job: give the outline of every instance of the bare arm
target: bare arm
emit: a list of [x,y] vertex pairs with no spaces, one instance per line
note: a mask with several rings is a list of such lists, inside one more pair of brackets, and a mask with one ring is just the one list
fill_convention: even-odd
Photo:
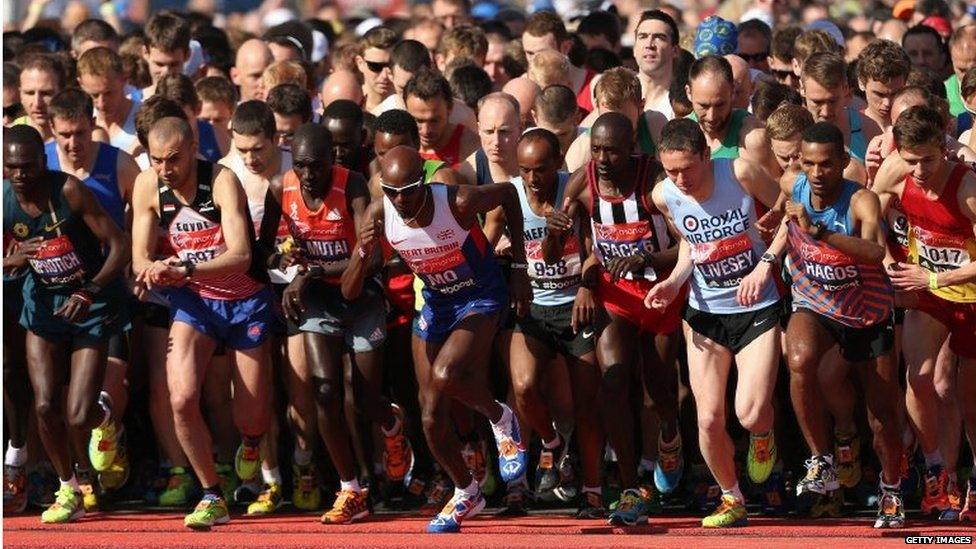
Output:
[[474,154],[468,156],[468,157],[457,167],[456,174],[460,180],[466,184],[477,185],[475,163],[476,162]]
[[136,177],[133,189],[132,202],[132,264],[134,273],[139,276],[153,263],[156,254],[159,222],[158,203],[158,193],[155,172],[148,170]]
[[744,122],[740,140],[740,146],[742,150],[740,156],[757,164],[762,167],[770,174],[778,173],[779,168],[771,149],[770,143],[763,124],[750,114]]
[[[960,209],[973,225],[972,232],[976,236],[976,178],[971,171],[965,177],[964,181],[959,190],[959,197]],[[939,287],[976,282],[976,261],[971,261],[966,265],[954,270],[937,273],[937,278]]]
[[776,180],[772,178],[762,166],[743,158],[735,159],[733,166],[736,177],[751,196],[758,200],[768,208],[775,207],[782,191]]
[[[577,170],[570,177],[567,183],[563,204],[557,204],[547,218],[547,233],[541,244],[544,260],[550,264],[555,263],[560,260],[568,231],[572,230],[575,219],[580,221],[579,227],[587,227],[589,219],[586,209],[581,201],[581,195],[586,189],[586,178],[584,170]],[[590,238],[589,231],[582,231]]]
[[372,201],[362,215],[362,223],[357,225],[357,243],[348,266],[341,276],[341,290],[344,298],[348,300],[356,299],[361,293],[365,280],[374,271],[376,259],[382,260],[382,256],[377,245],[384,232],[382,224],[384,205],[382,199]]
[[485,235],[493,250],[496,248],[504,232],[504,228],[506,224],[506,220],[504,212],[502,208],[495,208],[488,213],[485,219],[485,223],[483,229]]
[[101,269],[90,280],[97,285],[103,287],[121,275],[123,270],[130,260],[131,256],[131,251],[128,238],[122,230],[106,213],[88,187],[72,176],[68,176],[68,179],[64,186],[64,196],[73,213],[80,215],[95,237],[109,250]]
[[214,205],[221,210],[221,230],[225,241],[226,251],[213,259],[195,265],[191,278],[202,279],[246,272],[250,266],[252,255],[252,243],[249,237],[251,233],[248,229],[249,220],[245,213],[247,208],[245,192],[236,176],[229,169],[219,169],[213,184]]
[[860,227],[860,236],[850,236],[827,230],[822,239],[824,242],[863,263],[881,264],[885,256],[885,234],[880,222],[881,216],[880,202],[877,196],[869,190],[865,189],[856,192],[851,201],[852,214]]
[[506,182],[477,186],[461,186],[449,188],[449,193],[453,191],[456,197],[454,201],[454,209],[462,226],[469,227],[477,222],[477,215],[487,213],[493,209],[501,207],[507,226],[512,243],[512,254],[514,263],[525,263],[525,257],[523,223],[523,219],[517,191],[512,184]]

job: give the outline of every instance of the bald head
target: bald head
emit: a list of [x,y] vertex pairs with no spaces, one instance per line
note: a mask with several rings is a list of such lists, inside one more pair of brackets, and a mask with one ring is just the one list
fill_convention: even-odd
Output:
[[488,112],[495,113],[499,113],[495,116],[506,117],[510,116],[516,119],[520,119],[521,113],[521,107],[519,102],[516,98],[509,94],[504,92],[493,92],[481,99],[479,109],[479,120]]
[[244,42],[237,52],[235,64],[231,71],[232,80],[240,88],[242,101],[256,99],[263,100],[265,91],[261,89],[261,78],[266,68],[274,61],[270,50],[265,42],[259,39],[251,39]]
[[415,182],[418,174],[423,172],[423,160],[416,149],[405,145],[401,145],[389,150],[382,158],[380,162],[381,168],[381,180],[384,185],[399,187]]
[[503,92],[512,97],[518,102],[520,114],[522,121],[523,127],[529,127],[533,125],[531,110],[540,91],[539,86],[524,76],[510,80],[504,87]]
[[616,112],[607,112],[598,117],[592,126],[591,133],[593,139],[604,138],[612,142],[627,143],[631,143],[633,139],[634,129],[630,119],[624,115]]
[[362,87],[356,74],[350,71],[340,71],[333,72],[323,83],[320,92],[320,96],[323,106],[328,106],[334,101],[342,99],[351,101],[360,106],[363,102],[363,94]]
[[908,29],[907,24],[903,21],[896,18],[888,20],[882,24],[877,36],[878,38],[892,41],[900,45],[904,36]]
[[737,55],[730,54],[724,56],[731,66],[733,75],[733,84],[734,88],[733,97],[733,107],[743,109],[748,108],[753,89],[753,85],[751,77],[749,64],[742,58]]
[[26,154],[33,156],[39,155],[44,149],[44,142],[37,130],[30,126],[25,124],[20,124],[10,127],[4,127],[3,133],[4,149],[5,156],[15,149],[22,151]]

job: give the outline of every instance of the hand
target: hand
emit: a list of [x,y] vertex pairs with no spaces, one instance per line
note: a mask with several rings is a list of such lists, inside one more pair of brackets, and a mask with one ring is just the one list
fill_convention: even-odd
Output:
[[533,295],[529,280],[527,271],[522,269],[513,269],[511,273],[510,282],[510,296],[511,302],[515,308],[517,317],[524,317],[529,311],[529,306],[532,301]]
[[644,299],[644,304],[646,308],[651,309],[664,310],[676,299],[681,287],[673,280],[669,278],[655,284],[648,292]]
[[571,326],[574,334],[578,332],[580,328],[592,324],[595,314],[596,307],[594,298],[592,292],[589,288],[580,287],[574,301],[571,320]]
[[644,269],[647,265],[645,259],[642,255],[637,254],[629,256],[616,257],[607,262],[606,268],[611,277],[611,281],[615,282],[624,277],[628,273],[634,273]]
[[762,239],[767,243],[772,241],[786,213],[779,208],[775,208],[770,210],[759,219],[757,220],[756,227]]
[[502,234],[499,239],[498,243],[496,244],[495,251],[496,256],[503,257],[511,257],[512,253],[511,246],[511,242],[507,235]]
[[279,262],[278,269],[285,270],[294,265],[300,264],[303,260],[302,250],[297,248],[290,252],[282,254]]
[[359,238],[359,247],[369,256],[373,248],[384,233],[383,221],[379,219],[374,219],[363,224],[360,231]]
[[788,201],[786,205],[786,217],[791,220],[797,223],[800,228],[805,232],[812,235],[817,231],[816,226],[810,223],[810,220],[803,204],[790,201]]
[[561,236],[572,228],[578,206],[577,202],[567,198],[564,202],[561,209],[552,209],[546,216],[546,223],[547,231],[557,236]]
[[186,283],[186,267],[181,264],[179,258],[172,257],[165,260],[158,260],[153,262],[150,266],[137,276],[137,282],[145,283],[148,289],[152,289],[157,286],[181,286]]
[[908,291],[926,290],[929,286],[929,271],[917,265],[898,262],[895,266],[888,265],[886,269],[889,277],[897,290]]
[[872,141],[866,152],[865,159],[865,166],[868,176],[868,180],[872,181],[880,168],[883,161],[881,147],[882,149],[882,139],[877,139]]
[[92,302],[91,296],[81,290],[72,294],[68,299],[54,314],[63,318],[70,323],[77,323],[84,319],[87,315]]
[[302,300],[303,291],[309,280],[307,276],[303,274],[299,274],[294,279],[286,288],[283,293],[282,300],[282,307],[286,317],[291,320],[296,322],[300,321],[302,316],[306,309]]
[[773,270],[771,263],[759,262],[748,275],[744,276],[738,287],[736,298],[738,303],[743,306],[750,306],[756,303]]
[[5,270],[18,270],[27,266],[29,258],[33,257],[44,242],[43,237],[37,236],[13,245],[11,252],[5,257],[3,262]]

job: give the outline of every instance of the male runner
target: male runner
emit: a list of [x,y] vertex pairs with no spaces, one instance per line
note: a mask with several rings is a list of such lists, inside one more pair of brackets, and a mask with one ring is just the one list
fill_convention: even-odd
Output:
[[[41,516],[42,523],[67,523],[85,515],[82,492],[72,466],[71,454],[84,455],[91,428],[105,428],[112,420],[112,403],[101,391],[110,336],[120,333],[129,322],[124,302],[125,289],[120,274],[130,259],[126,236],[99,205],[93,193],[72,175],[47,169],[43,141],[35,129],[21,125],[7,130],[4,136],[4,173],[9,177],[4,186],[4,231],[18,242],[15,251],[4,258],[4,271],[30,267],[30,274],[24,284],[24,306],[20,322],[27,330],[27,360],[41,440],[62,482],[54,503]],[[64,366],[64,356],[70,356],[68,366]],[[71,376],[58,369],[66,367]]]
[[241,103],[253,99],[264,100],[268,91],[261,88],[262,77],[265,70],[274,60],[268,45],[264,40],[253,38],[244,42],[236,52],[235,63],[230,70],[231,81],[239,88]]
[[379,25],[365,33],[358,43],[359,49],[355,59],[356,65],[363,77],[363,89],[365,96],[363,108],[368,111],[372,111],[385,99],[393,93],[392,69],[390,61],[391,51],[397,40],[396,33],[390,29]]
[[649,10],[642,13],[635,29],[634,44],[635,57],[639,68],[638,74],[643,92],[643,110],[651,110],[661,113],[669,120],[675,117],[669,98],[669,89],[672,79],[674,58],[680,53],[678,27],[669,15],[659,10]]
[[124,93],[125,79],[121,57],[110,48],[98,47],[85,52],[78,60],[78,80],[82,90],[92,98],[96,111],[96,124],[108,132],[111,145],[134,157],[144,152],[138,142],[135,129],[135,118],[141,103],[127,98]]
[[283,292],[282,303],[286,316],[298,324],[304,336],[306,355],[313,382],[319,430],[340,477],[340,491],[332,509],[322,515],[321,522],[329,524],[347,524],[369,515],[367,492],[358,482],[341,395],[343,380],[342,357],[345,345],[351,352],[355,400],[369,419],[381,427],[385,438],[386,463],[390,478],[403,478],[412,460],[412,452],[403,431],[402,413],[380,393],[377,381],[382,379],[382,356],[380,348],[385,338],[386,305],[381,285],[374,276],[368,280],[363,291],[353,299],[347,299],[339,286],[351,257],[369,200],[367,185],[362,176],[332,163],[332,143],[329,131],[320,125],[304,124],[296,130],[293,145],[293,169],[285,175],[282,199],[282,210],[306,267]]
[[326,106],[320,123],[329,130],[333,149],[333,157],[336,164],[349,170],[357,172],[365,178],[370,177],[369,167],[372,160],[372,152],[366,142],[366,130],[364,126],[364,113],[360,106],[349,100],[337,100]]
[[511,96],[502,92],[496,92],[486,95],[480,102],[478,117],[478,134],[480,141],[480,147],[467,157],[458,168],[459,174],[470,184],[477,185],[508,181],[518,176],[518,167],[516,155],[518,140],[522,132],[518,102]]
[[421,154],[423,158],[443,161],[453,169],[457,169],[462,161],[480,147],[479,136],[461,124],[450,124],[449,117],[453,104],[453,96],[448,81],[442,76],[429,70],[422,69],[412,77],[405,87],[403,93],[406,109],[417,121],[421,143]]
[[486,501],[460,454],[458,440],[449,419],[449,403],[454,399],[490,419],[499,450],[499,469],[503,481],[515,480],[526,473],[527,455],[513,410],[492,398],[486,377],[491,345],[501,316],[506,313],[508,297],[504,278],[476,218],[501,205],[505,212],[512,241],[511,299],[519,315],[524,315],[530,298],[524,252],[522,219],[515,187],[507,184],[472,186],[424,185],[423,161],[416,149],[397,147],[384,155],[380,177],[385,199],[371,204],[353,258],[343,280],[343,294],[350,298],[361,293],[375,246],[382,236],[424,282],[424,307],[414,323],[413,357],[421,394],[424,429],[430,449],[455,484],[455,494],[428,526],[429,533],[458,532],[462,521],[480,512]]
[[904,50],[898,45],[886,40],[874,40],[865,47],[857,58],[856,66],[859,87],[865,95],[867,107],[863,113],[874,121],[882,131],[887,131],[892,123],[891,113],[894,96],[905,84],[911,68],[911,62]]
[[[531,62],[536,53],[549,49],[568,55],[573,43],[561,18],[553,12],[543,11],[538,11],[531,16],[527,22],[521,39],[527,62]],[[567,78],[570,87],[577,96],[577,103],[583,116],[594,110],[591,84],[597,72],[576,66],[570,63]]]
[[[133,270],[148,289],[163,287],[169,300],[172,321],[166,367],[177,436],[203,488],[203,500],[183,521],[188,528],[203,530],[230,520],[212,453],[210,432],[202,416],[199,399],[205,375],[218,344],[223,344],[228,352],[234,377],[233,418],[244,439],[234,462],[239,478],[253,478],[260,463],[258,447],[269,420],[270,361],[268,339],[272,315],[272,293],[263,283],[268,279],[261,261],[252,248],[255,240],[242,187],[233,172],[195,158],[196,143],[189,121],[169,116],[154,123],[148,137],[148,152],[153,169],[142,172],[136,181],[133,196]],[[154,261],[160,236],[173,256]]]
[[191,27],[186,19],[170,13],[157,13],[150,18],[144,29],[146,44],[143,50],[143,58],[148,65],[151,79],[151,85],[141,91],[143,101],[155,94],[157,85],[160,79],[165,76],[182,74],[183,68],[190,56]]
[[58,59],[49,54],[38,54],[29,57],[22,63],[19,82],[20,101],[27,115],[14,121],[14,124],[28,124],[40,133],[45,143],[50,141],[53,137],[51,132],[48,108],[51,99],[64,85],[65,76],[63,66]]

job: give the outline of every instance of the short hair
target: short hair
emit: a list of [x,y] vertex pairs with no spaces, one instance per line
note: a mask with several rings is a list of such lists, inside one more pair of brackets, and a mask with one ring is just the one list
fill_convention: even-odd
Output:
[[371,29],[365,33],[358,43],[359,47],[359,54],[362,55],[366,49],[372,48],[385,49],[390,49],[394,47],[397,42],[397,36],[395,32],[387,27],[379,26]]
[[558,45],[561,44],[570,38],[563,21],[557,14],[547,11],[536,11],[527,21],[523,33],[538,37],[542,37],[552,33]]
[[172,52],[178,50],[182,50],[188,53],[191,36],[191,29],[189,24],[185,19],[170,13],[159,12],[153,15],[145,26],[146,47],[159,49],[165,52]]
[[622,66],[622,62],[619,56],[612,51],[604,48],[595,48],[588,50],[585,59],[584,66],[597,73],[602,73],[611,69]]
[[551,84],[560,82],[565,79],[571,68],[571,63],[568,57],[557,50],[551,49],[545,49],[537,53],[529,63],[528,70],[528,76],[541,87],[545,87]]
[[79,76],[86,75],[108,78],[113,76],[123,78],[125,77],[122,57],[110,48],[100,46],[88,50],[79,57],[77,64],[77,69]]
[[511,94],[504,92],[492,92],[481,98],[477,105],[476,111],[480,112],[489,101],[498,101],[506,103],[514,110],[517,115],[520,113],[520,105],[517,99]]
[[924,35],[930,36],[934,40],[939,50],[944,54],[948,54],[948,46],[939,33],[930,26],[922,24],[918,24],[909,28],[902,37],[902,46],[904,47],[909,36]]
[[84,119],[91,120],[93,113],[93,102],[90,96],[79,89],[73,87],[64,89],[53,96],[48,107],[51,119],[58,118],[65,120],[75,120]]
[[680,37],[678,26],[672,17],[667,13],[659,9],[651,9],[642,12],[637,25],[635,28],[637,28],[644,22],[650,20],[656,20],[665,23],[669,28],[671,32],[670,40],[672,45],[678,45]]
[[356,103],[352,101],[344,99],[338,99],[333,101],[325,107],[322,117],[323,125],[326,119],[351,119],[356,126],[362,126],[364,119],[364,114],[362,108]]
[[759,19],[750,19],[743,22],[738,25],[738,34],[740,37],[744,34],[759,34],[766,42],[768,51],[771,45],[773,37],[772,30],[768,24]]
[[918,0],[916,3],[914,8],[916,13],[927,16],[933,15],[949,19],[950,15],[950,10],[945,0]]
[[311,31],[311,27],[300,21],[296,20],[292,20],[277,25],[267,30],[263,36],[263,40],[269,43],[273,43],[285,47],[289,47],[295,49],[299,54],[301,59],[306,61],[310,60],[310,54],[313,47],[313,36]]
[[895,143],[899,150],[903,148],[913,148],[926,145],[943,145],[945,138],[945,129],[941,115],[937,110],[927,106],[913,106],[900,115],[893,125],[893,132]]
[[837,42],[826,32],[822,30],[811,30],[802,32],[796,39],[793,52],[793,58],[803,67],[807,59],[815,53],[838,53],[839,49]]
[[553,85],[543,88],[537,95],[534,102],[536,118],[541,118],[554,123],[561,123],[574,118],[578,115],[578,105],[575,93],[569,88],[563,85]]
[[594,92],[595,102],[600,105],[606,105],[612,109],[619,109],[629,102],[642,106],[642,91],[639,79],[635,73],[626,67],[618,67],[605,72],[597,83]]
[[191,139],[193,134],[189,120],[184,117],[164,117],[155,121],[149,129],[148,135],[156,134],[158,138],[165,140],[171,139],[178,136],[184,144],[189,136]]
[[803,132],[802,137],[802,142],[821,144],[830,144],[834,146],[835,152],[842,156],[846,155],[844,136],[840,129],[833,123],[824,121],[815,123],[806,128]]
[[453,71],[450,78],[450,83],[453,94],[468,106],[475,110],[481,99],[488,95],[492,90],[493,84],[488,74],[481,68],[477,66],[462,66]]
[[754,90],[751,100],[752,113],[760,120],[765,120],[772,112],[776,110],[784,103],[793,104],[801,107],[803,103],[803,98],[794,88],[778,82],[769,80],[761,80]]
[[256,100],[249,100],[238,105],[233,114],[231,121],[231,131],[243,135],[256,135],[261,134],[270,139],[274,138],[276,131],[276,125],[273,112],[266,102]]
[[223,73],[229,78],[230,69],[235,65],[235,52],[231,47],[227,33],[223,30],[211,25],[207,25],[202,27],[195,29],[193,33],[193,39],[197,40],[200,45],[208,66],[217,69]]
[[137,138],[142,147],[148,150],[148,136],[151,129],[155,122],[163,118],[170,117],[177,117],[186,119],[187,115],[181,106],[173,100],[163,97],[157,94],[152,96],[143,102],[137,113],[135,122]]
[[728,60],[723,57],[714,55],[708,55],[695,60],[692,64],[689,71],[688,80],[690,82],[707,73],[715,74],[727,81],[730,85],[734,83],[734,79],[732,67]]
[[768,139],[786,140],[802,132],[808,127],[814,124],[814,120],[812,115],[805,107],[790,103],[784,103],[777,108],[766,118],[765,127]]
[[482,21],[479,25],[486,35],[486,38],[492,35],[496,35],[502,38],[504,42],[507,42],[513,38],[512,32],[507,25],[497,19]]
[[19,66],[12,62],[3,62],[3,86],[6,88],[19,88],[19,78],[21,70]]
[[976,66],[969,68],[964,75],[960,83],[961,94],[963,98],[968,98],[974,94],[976,94]]
[[453,100],[453,97],[449,82],[442,76],[429,69],[422,69],[414,74],[405,86],[403,90],[403,98],[406,103],[409,96],[415,96],[424,101],[429,101],[437,97],[441,97],[449,106]]
[[618,16],[610,12],[602,10],[597,10],[589,12],[580,22],[575,33],[579,35],[601,35],[605,37],[611,45],[619,45],[621,38],[621,23]]
[[907,85],[893,95],[892,99],[892,103],[896,102],[907,96],[918,96],[923,104],[930,104],[932,100],[933,96],[932,92],[925,86]]
[[559,165],[561,162],[561,148],[558,138],[549,130],[542,128],[532,128],[523,133],[520,137],[518,142],[520,146],[524,142],[530,141],[537,142],[545,142],[549,148],[550,159]]
[[771,44],[770,55],[783,62],[791,62],[794,57],[795,44],[797,39],[803,32],[801,27],[797,26],[789,26],[778,29],[774,32]]
[[415,73],[423,67],[430,68],[431,64],[430,54],[423,44],[415,40],[403,40],[398,43],[394,47],[391,53],[391,63],[409,73]]
[[188,76],[181,74],[170,74],[162,77],[157,83],[156,94],[173,100],[183,106],[187,106],[196,107],[200,105],[200,100],[192,81]]
[[976,25],[969,24],[958,27],[952,34],[949,39],[947,44],[949,50],[955,47],[965,39],[976,40]]
[[67,79],[65,68],[60,57],[53,54],[42,53],[40,54],[32,54],[25,59],[21,66],[21,74],[29,70],[52,73],[57,80],[59,89],[64,86]]
[[76,26],[71,36],[71,43],[72,49],[77,50],[84,43],[88,41],[105,42],[112,42],[117,46],[120,41],[119,35],[112,26],[100,19],[87,19]]
[[442,73],[442,75],[448,80],[449,84],[452,80],[453,73],[457,70],[464,67],[479,67],[478,63],[470,57],[462,56],[452,58],[444,67]]
[[283,116],[290,116],[297,115],[301,117],[303,121],[309,121],[312,117],[312,112],[311,99],[307,91],[303,88],[294,84],[281,84],[273,88],[269,91],[266,99],[268,105],[274,113]]
[[304,88],[308,88],[308,75],[305,69],[299,61],[292,60],[274,62],[266,68],[262,76],[262,84],[265,89],[270,89],[286,83],[294,84]]
[[839,54],[822,52],[814,54],[808,57],[803,66],[801,73],[803,80],[811,79],[827,89],[834,89],[843,84],[847,85],[847,65],[844,60]]
[[906,78],[911,69],[911,61],[904,49],[895,43],[885,39],[877,39],[870,42],[859,55],[857,59],[857,75],[859,80],[865,83],[872,80],[886,84],[897,78]]
[[351,42],[339,45],[334,50],[330,51],[330,55],[334,71],[345,70],[361,76],[356,61],[356,56],[359,55],[359,44]]
[[662,128],[661,141],[658,147],[659,152],[674,151],[689,151],[702,156],[709,148],[705,136],[698,123],[688,118],[678,118],[670,121]]
[[439,54],[446,56],[460,56],[483,60],[487,54],[488,44],[485,32],[478,27],[471,25],[459,25],[447,30],[442,36],[438,46]]
[[419,130],[416,121],[407,111],[400,109],[391,109],[379,115],[376,119],[373,126],[374,134],[385,133],[393,135],[407,135],[412,139],[415,144],[419,143]]
[[206,101],[229,104],[232,107],[238,103],[238,94],[234,85],[228,80],[221,76],[210,76],[201,79],[197,82],[195,87],[199,98],[201,102]]
[[[295,131],[292,144],[293,151],[306,142],[315,150],[331,149],[333,140],[330,132],[324,127],[320,125],[306,122],[299,126]],[[316,160],[322,161],[322,157],[316,157]]]

